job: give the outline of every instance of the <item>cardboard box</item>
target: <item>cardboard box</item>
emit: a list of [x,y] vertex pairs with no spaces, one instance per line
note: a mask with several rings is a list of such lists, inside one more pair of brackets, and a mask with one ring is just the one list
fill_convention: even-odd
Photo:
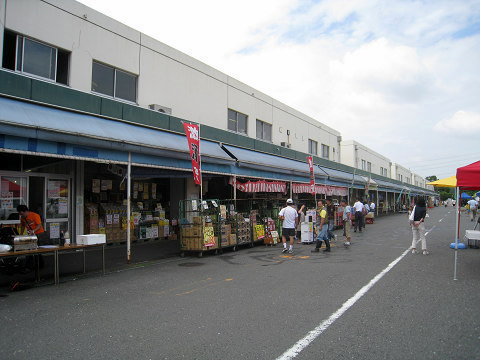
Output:
[[230,234],[229,237],[229,244],[232,245],[236,245],[237,243],[237,235],[235,234]]

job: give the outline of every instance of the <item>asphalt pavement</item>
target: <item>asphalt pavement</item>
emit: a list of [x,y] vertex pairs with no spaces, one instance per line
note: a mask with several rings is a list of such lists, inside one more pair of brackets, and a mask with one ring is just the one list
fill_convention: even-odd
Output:
[[[139,263],[135,266],[111,268],[105,276],[96,273],[83,277],[64,278],[59,286],[48,285],[12,293],[0,298],[2,321],[0,329],[0,359],[277,359],[281,358],[310,359],[480,359],[480,249],[458,250],[457,280],[453,280],[454,252],[448,245],[454,240],[455,214],[452,207],[431,209],[426,223],[429,255],[414,255],[407,251],[411,244],[411,233],[405,213],[379,218],[362,233],[354,233],[351,247],[345,248],[342,244],[340,230],[330,253],[311,253],[312,245],[295,245],[294,255],[281,254],[281,246],[271,247],[258,246],[216,256],[178,258],[172,257]],[[474,227],[463,214],[461,226],[463,231]]]

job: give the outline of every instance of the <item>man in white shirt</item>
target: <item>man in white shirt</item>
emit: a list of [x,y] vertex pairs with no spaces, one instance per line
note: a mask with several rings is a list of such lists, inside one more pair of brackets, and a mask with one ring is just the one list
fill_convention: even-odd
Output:
[[478,204],[476,200],[474,199],[472,199],[468,201],[468,204],[470,208],[470,213],[469,211],[470,217],[471,222],[472,220],[473,222],[476,217],[476,214],[478,206]]
[[376,213],[375,212],[375,208],[376,206],[374,202],[372,201],[370,205],[370,212]]
[[359,199],[356,199],[356,201],[353,206],[355,210],[355,217],[354,232],[358,231],[357,230],[358,227],[360,233],[361,231],[362,233],[363,217],[363,210],[364,206],[362,202],[361,203]]
[[[294,242],[295,230],[298,224],[298,213],[293,206],[293,200],[288,198],[286,207],[282,208],[279,214],[279,220],[283,221],[282,232],[282,240],[284,249],[281,251],[284,253],[288,252],[289,254],[293,253],[293,246]],[[290,240],[290,246],[287,251],[287,246],[286,241],[287,235]]]
[[351,242],[351,208],[347,203],[346,199],[342,199],[341,204],[341,205],[344,209],[343,214],[343,221],[345,232],[345,236],[346,240],[344,243],[345,246],[350,246]]

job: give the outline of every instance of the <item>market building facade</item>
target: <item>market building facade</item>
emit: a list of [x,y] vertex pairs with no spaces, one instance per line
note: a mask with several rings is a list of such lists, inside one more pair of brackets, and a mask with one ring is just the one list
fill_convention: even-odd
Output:
[[[5,220],[15,213],[16,205],[25,204],[40,214],[50,238],[54,241],[68,230],[73,237],[89,233],[105,233],[108,242],[175,237],[182,220],[183,200],[216,199],[247,204],[253,208],[277,208],[288,196],[314,206],[315,197],[351,198],[355,197],[379,199],[379,192],[385,192],[384,203],[377,212],[395,211],[398,196],[405,192],[403,182],[363,169],[358,170],[341,163],[341,137],[339,132],[176,50],[72,0],[24,1],[0,0],[0,17],[6,21],[2,24],[0,86],[0,144],[2,197],[1,218]],[[183,127],[184,122],[200,124],[200,150],[202,162],[202,187],[197,186],[192,180],[190,155]],[[315,186],[312,194],[307,156],[313,156]],[[408,189],[409,194],[426,196],[433,193],[412,184]]]

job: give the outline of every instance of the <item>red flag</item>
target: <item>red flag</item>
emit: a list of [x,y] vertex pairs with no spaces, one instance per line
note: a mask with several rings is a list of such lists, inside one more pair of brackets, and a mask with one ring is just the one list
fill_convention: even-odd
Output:
[[201,185],[200,157],[200,153],[199,144],[200,141],[199,136],[199,129],[198,125],[186,123],[184,122],[183,124],[187,138],[190,152],[190,156],[192,161],[192,167],[194,180],[197,185]]
[[309,166],[310,172],[310,193],[313,194],[315,193],[315,181],[313,163],[313,157],[307,157],[307,161]]

